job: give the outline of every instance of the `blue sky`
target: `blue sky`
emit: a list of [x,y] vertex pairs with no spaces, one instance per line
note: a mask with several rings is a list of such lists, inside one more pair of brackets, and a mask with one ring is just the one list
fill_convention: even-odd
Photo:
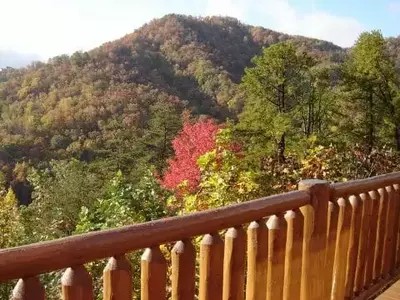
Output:
[[400,34],[400,0],[259,0],[113,0],[0,0],[0,56],[3,51],[34,54],[43,59],[63,53],[71,53],[77,50],[88,50],[108,41],[116,39],[130,32],[154,18],[160,17],[168,13],[179,13],[199,16],[214,15],[227,15],[235,17],[248,24],[257,25],[291,34],[298,34],[328,40],[345,47],[351,46],[361,31],[375,29],[381,29],[385,36],[396,36]]

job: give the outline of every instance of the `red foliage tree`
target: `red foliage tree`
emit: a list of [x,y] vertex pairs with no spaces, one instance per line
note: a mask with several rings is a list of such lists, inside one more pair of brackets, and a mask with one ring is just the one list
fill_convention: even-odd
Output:
[[[199,184],[200,178],[200,170],[196,160],[202,155],[210,151],[216,147],[215,137],[220,127],[213,121],[209,119],[199,121],[193,124],[189,122],[185,123],[181,132],[172,142],[175,155],[175,157],[169,161],[169,167],[162,180],[161,184],[168,189],[175,190],[181,194],[188,193],[195,191]],[[186,186],[179,189],[179,186],[184,182],[188,182]]]

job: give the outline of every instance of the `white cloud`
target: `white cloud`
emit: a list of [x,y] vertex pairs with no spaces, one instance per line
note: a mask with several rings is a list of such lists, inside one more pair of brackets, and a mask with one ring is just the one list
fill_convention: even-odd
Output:
[[206,15],[215,15],[235,17],[235,18],[242,19],[245,17],[246,9],[248,8],[246,4],[246,1],[238,0],[209,0],[207,3],[206,11]]
[[160,17],[167,13],[178,11],[183,4],[184,0],[173,0],[173,5],[163,0],[149,0],[145,3],[140,0],[69,0],[65,1],[47,0],[0,0],[1,5],[0,26],[5,30],[0,30],[0,50],[15,51],[22,53],[38,53],[43,59],[65,53],[70,54],[77,50],[88,50],[101,45],[102,43],[116,39],[134,31],[135,29],[154,18]]
[[302,35],[330,41],[342,47],[348,47],[352,46],[359,35],[364,30],[364,26],[355,19],[347,17],[338,16],[324,11],[313,9],[314,5],[310,5],[310,12],[299,12],[286,0],[208,0],[208,6],[207,14],[212,14],[231,15],[251,24],[254,24],[254,16],[256,15],[263,24],[256,24],[275,30],[290,34]]
[[364,28],[356,19],[337,16],[321,11],[317,11],[301,15],[292,10],[288,11],[289,17],[286,22],[281,18],[276,18],[275,22],[278,30],[291,34],[297,34],[311,37],[330,41],[342,47],[348,47],[352,46]]
[[388,8],[390,12],[399,13],[400,13],[400,1],[393,1],[389,3]]
[[25,66],[36,60],[40,60],[40,57],[36,55],[32,54],[23,54],[11,51],[4,51],[0,50],[0,68],[9,67],[11,67],[16,68]]
[[0,30],[0,50],[22,53],[36,53],[43,59],[63,53],[71,53],[77,50],[87,50],[98,46],[107,41],[113,40],[133,31],[144,23],[168,13],[176,13],[196,15],[227,15],[235,17],[249,24],[258,25],[291,34],[299,34],[329,40],[343,46],[350,46],[362,30],[363,26],[354,19],[333,15],[326,12],[313,9],[312,0],[301,1],[301,13],[287,0],[150,0],[145,1],[139,0],[70,0],[66,1],[46,0],[0,0],[1,6],[0,27],[5,30]]

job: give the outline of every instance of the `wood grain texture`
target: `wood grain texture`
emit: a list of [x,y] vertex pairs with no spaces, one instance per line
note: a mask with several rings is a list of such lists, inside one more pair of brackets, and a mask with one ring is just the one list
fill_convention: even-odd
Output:
[[82,265],[78,266],[70,267],[64,273],[61,279],[62,291],[62,300],[94,300],[93,293],[92,279],[86,268]]
[[301,297],[302,300],[318,300],[323,298],[328,287],[321,278],[321,274],[324,274],[324,267],[326,255],[327,225],[328,202],[331,197],[331,190],[330,186],[327,182],[320,180],[304,180],[299,183],[299,189],[309,191],[311,198],[311,203],[300,208],[304,218],[304,231],[302,264],[303,266],[302,270]]
[[247,269],[246,300],[266,300],[267,265],[268,261],[268,229],[263,219],[258,221],[254,221],[248,226],[247,233]]
[[141,258],[141,300],[157,300],[166,299],[166,286],[167,266],[166,261],[159,247],[156,246],[151,248],[147,248],[144,252]]
[[222,300],[223,271],[224,244],[218,233],[214,233],[205,235],[200,244],[200,268],[199,291],[199,300]]
[[68,267],[72,265],[79,265],[92,261],[145,248],[154,245],[158,245],[168,242],[178,241],[189,237],[196,236],[248,223],[266,216],[297,208],[310,202],[309,193],[302,191],[294,192],[272,196],[256,200],[216,209],[139,224],[114,229],[88,233],[81,235],[77,235],[61,239],[14,248],[0,250],[0,282],[4,281],[32,276]]
[[30,278],[19,279],[16,285],[13,290],[11,298],[11,300],[44,300],[45,298],[45,291],[38,277],[28,277]]
[[196,252],[194,247],[191,241],[188,239],[183,241],[178,241],[174,246],[171,252],[172,272],[172,276],[171,280],[172,286],[172,300],[193,300],[195,297],[195,268]]
[[303,232],[304,221],[301,213],[298,209],[294,211],[288,211],[285,215],[286,224],[287,230],[287,234],[285,258],[285,273],[283,295],[283,300],[300,299],[301,281],[301,276],[300,276],[302,268],[302,254]]
[[223,300],[244,300],[245,284],[245,270],[246,236],[242,226],[239,226],[235,228],[231,228],[226,232],[225,236],[224,259],[223,284]]
[[110,258],[103,272],[103,300],[131,300],[133,287],[132,280],[132,270],[130,262],[126,259],[125,255],[120,255],[115,257]]
[[284,284],[285,266],[285,262],[286,230],[286,223],[282,217],[274,215],[270,217],[267,223],[268,231],[269,232],[268,239],[268,257],[267,280],[267,291],[266,298],[267,300],[282,299],[283,297]]

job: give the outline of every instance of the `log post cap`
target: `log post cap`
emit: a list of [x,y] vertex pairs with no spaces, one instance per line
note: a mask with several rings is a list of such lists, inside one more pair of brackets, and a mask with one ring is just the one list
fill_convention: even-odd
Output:
[[33,276],[35,277],[23,278],[25,279],[19,279],[12,292],[12,295],[11,300],[37,299],[38,300],[45,299],[45,292],[44,288],[39,279],[37,276]]
[[117,256],[111,257],[108,261],[107,265],[106,266],[103,271],[103,273],[117,270],[121,270],[130,272],[131,270],[131,265],[130,263],[125,256],[126,255],[119,255]]
[[[331,184],[327,181],[318,179],[307,179],[305,180],[301,180],[298,185],[298,189],[304,191],[308,191],[311,196],[311,205],[316,207],[321,205],[317,204],[321,201],[324,202],[328,202],[329,198]],[[320,197],[322,192],[322,195],[327,195],[328,197],[322,196],[324,197]]]
[[324,180],[316,179],[304,179],[306,180],[301,180],[298,184],[298,189],[301,190],[309,190],[314,187],[327,186],[329,186],[329,182]]

